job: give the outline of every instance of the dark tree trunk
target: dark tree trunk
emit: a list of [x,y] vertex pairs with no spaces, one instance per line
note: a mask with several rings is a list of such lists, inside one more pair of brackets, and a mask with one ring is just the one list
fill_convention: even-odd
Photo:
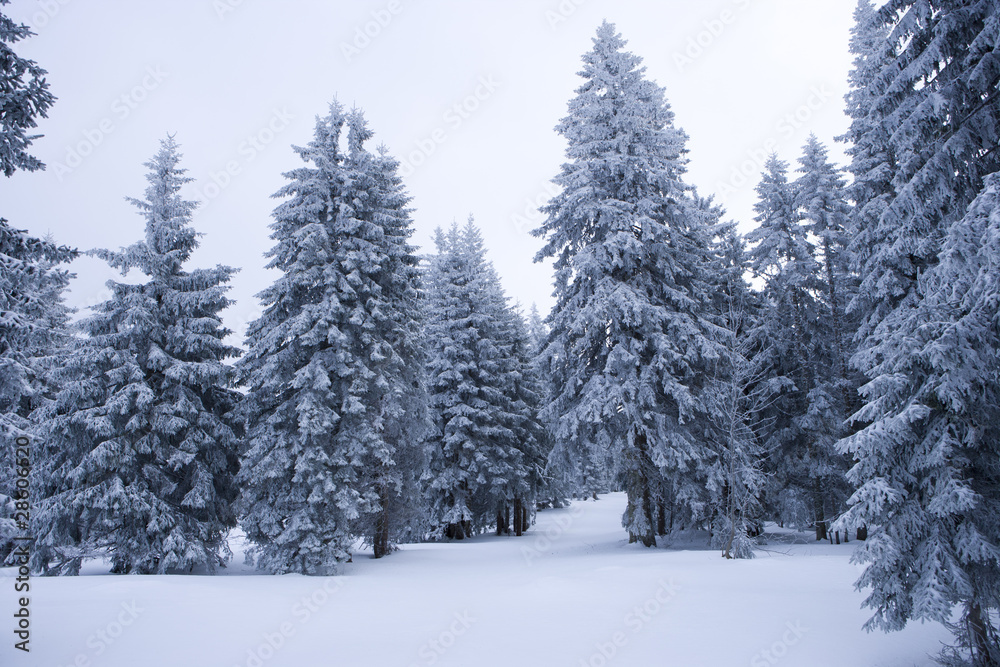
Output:
[[969,641],[973,656],[973,666],[978,667],[996,667],[1000,662],[1000,647],[996,642],[996,638],[989,624],[988,614],[984,614],[982,607],[977,603],[972,603],[967,607],[966,622],[969,634]]
[[515,499],[514,510],[514,514],[513,518],[514,522],[513,528],[515,536],[521,536],[523,533],[523,519],[524,515],[522,499],[519,497]]
[[667,535],[666,510],[666,505],[661,494],[656,503],[657,512],[656,533],[659,536],[663,536]]
[[530,528],[531,523],[530,519],[530,514],[528,510],[527,506],[522,506],[522,531],[525,532]]
[[629,477],[626,481],[626,490],[630,509],[633,513],[638,509],[635,505],[640,505],[644,516],[646,527],[646,532],[642,534],[635,534],[630,531],[629,536],[630,543],[639,542],[648,547],[656,546],[655,531],[655,524],[652,512],[652,500],[649,487],[650,483],[647,472],[652,466],[646,451],[646,434],[640,431],[636,433],[634,441],[635,454],[634,469],[628,472]]
[[380,497],[381,507],[376,518],[376,527],[373,541],[374,557],[381,558],[389,553],[389,486],[381,482],[378,487]]
[[824,506],[822,491],[822,481],[818,476],[815,480],[813,496],[816,534],[817,541],[819,541],[827,539],[827,523],[825,519]]
[[827,537],[827,530],[825,522],[821,521],[817,521],[815,525],[816,535],[816,541],[824,541]]
[[856,540],[863,541],[867,539],[867,526],[862,526],[857,528],[856,533]]

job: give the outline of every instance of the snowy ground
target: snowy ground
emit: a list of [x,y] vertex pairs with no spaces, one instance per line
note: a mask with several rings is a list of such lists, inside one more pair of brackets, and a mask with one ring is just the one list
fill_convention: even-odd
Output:
[[854,545],[771,544],[752,561],[724,561],[715,550],[646,549],[626,542],[620,523],[625,496],[614,494],[567,509],[541,512],[531,532],[521,538],[486,536],[462,543],[410,545],[380,562],[360,554],[340,577],[262,576],[243,565],[240,544],[233,544],[237,562],[220,576],[112,576],[96,563],[77,578],[31,578],[32,633],[30,655],[13,649],[11,614],[16,603],[11,570],[0,570],[3,645],[0,649],[0,665],[40,667],[190,667],[488,666],[720,666],[927,666],[947,634],[936,625],[914,625],[892,636],[860,630],[867,616],[852,585],[859,570],[847,561]]

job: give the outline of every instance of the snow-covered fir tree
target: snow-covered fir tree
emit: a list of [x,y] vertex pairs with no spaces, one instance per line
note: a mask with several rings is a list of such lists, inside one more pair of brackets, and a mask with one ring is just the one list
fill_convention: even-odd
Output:
[[895,194],[892,182],[896,171],[896,162],[890,141],[891,127],[885,118],[880,116],[875,105],[890,83],[888,66],[895,57],[895,44],[888,39],[889,26],[870,0],[858,0],[850,42],[850,51],[855,57],[849,80],[850,89],[845,98],[845,112],[852,119],[848,131],[837,140],[848,142],[844,152],[851,158],[847,168],[854,178],[847,188],[847,197],[857,204],[851,208],[848,223],[848,255],[853,273],[859,275],[865,270],[868,279],[846,303],[848,315],[852,318],[857,341],[866,338],[871,321],[875,323],[884,315],[872,312],[875,308],[886,308],[889,304],[879,306],[877,285],[878,275],[866,270],[875,250],[894,232],[892,225],[881,225],[882,216]]
[[1000,151],[994,150],[1000,126],[1000,109],[997,105],[995,81],[999,67],[991,51],[998,7],[992,0],[930,2],[926,0],[892,0],[881,7],[875,17],[862,12],[852,48],[859,51],[852,80],[854,95],[848,109],[855,122],[846,137],[853,145],[851,172],[862,177],[851,192],[857,208],[863,213],[853,248],[859,253],[860,299],[856,307],[861,318],[859,348],[854,364],[865,373],[880,361],[879,342],[892,333],[879,325],[896,306],[912,299],[918,276],[936,262],[941,240],[950,223],[959,217],[981,189],[983,176],[1000,169]]
[[[516,473],[524,478],[528,487],[513,488],[513,504],[505,503],[503,522],[498,514],[498,532],[513,533],[519,536],[530,527],[539,499],[551,496],[551,489],[545,473],[548,453],[548,434],[538,415],[543,403],[545,388],[535,367],[532,340],[527,324],[519,310],[508,306],[503,312],[505,316],[501,321],[502,340],[507,341],[505,353],[506,359],[504,378],[505,393],[512,402],[509,419],[514,438],[514,445],[521,453],[522,469]],[[506,516],[509,507],[511,519],[507,521]]]
[[732,225],[720,232],[716,250],[720,260],[716,299],[722,354],[713,372],[711,385],[706,392],[707,400],[712,402],[713,428],[711,437],[718,451],[719,475],[723,482],[720,501],[712,527],[713,540],[727,558],[753,558],[753,543],[751,536],[759,532],[763,514],[761,500],[766,481],[761,433],[760,415],[770,406],[773,391],[767,374],[770,368],[761,361],[766,359],[760,343],[761,301],[745,280],[749,265],[744,239],[737,234]]
[[[996,423],[996,338],[977,321],[991,316],[966,304],[971,299],[968,275],[988,252],[986,239],[971,232],[992,216],[995,182],[984,184],[984,177],[1000,169],[1000,153],[996,149],[1000,118],[997,90],[1000,62],[994,55],[1000,7],[992,0],[930,2],[926,0],[891,0],[879,10],[879,20],[891,31],[887,39],[897,56],[883,62],[867,116],[869,126],[888,130],[893,172],[869,258],[859,267],[866,301],[854,364],[869,380],[862,390],[864,406],[854,417],[860,430],[841,444],[858,461],[849,475],[858,488],[844,525],[868,525],[870,537],[856,558],[867,567],[857,586],[872,588],[865,604],[875,611],[868,627],[898,630],[912,619],[949,621],[953,605],[960,605],[961,621],[955,629],[958,646],[966,648],[972,665],[998,665],[997,608],[996,453],[990,435]],[[863,208],[880,195],[875,189],[855,203]],[[875,46],[875,60],[888,49]]]
[[199,243],[190,218],[197,204],[183,199],[179,191],[190,179],[184,176],[177,144],[172,137],[163,141],[157,154],[147,163],[149,184],[144,199],[129,199],[145,220],[145,239],[118,251],[93,251],[125,275],[135,268],[149,279],[141,284],[108,281],[112,296],[78,325],[83,334],[68,356],[61,388],[52,405],[44,406],[42,430],[45,449],[39,486],[44,496],[37,509],[35,567],[44,570],[51,564],[62,573],[77,573],[82,557],[104,555],[112,561],[114,572],[158,573],[201,566],[211,571],[229,556],[224,535],[235,523],[238,428],[230,416],[240,395],[234,390],[235,370],[224,362],[240,352],[223,341],[230,332],[221,324],[220,312],[231,303],[225,295],[234,269],[224,266],[189,271],[183,267]]
[[274,572],[328,573],[349,557],[357,533],[372,543],[378,557],[390,551],[392,535],[406,532],[393,510],[410,504],[416,483],[413,477],[421,467],[419,437],[424,421],[420,360],[417,260],[407,242],[411,231],[407,200],[397,173],[397,163],[382,151],[375,156],[364,148],[371,135],[360,111],[345,112],[335,101],[325,117],[317,118],[314,137],[307,146],[294,148],[306,165],[285,173],[289,182],[273,196],[285,199],[273,212],[271,267],[283,274],[261,294],[264,314],[248,326],[248,353],[240,364],[248,391],[245,403],[248,445],[241,468],[241,520],[259,566]]
[[815,298],[821,287],[817,277],[821,268],[815,257],[815,247],[796,209],[794,188],[788,180],[788,165],[773,154],[765,164],[765,170],[756,189],[758,199],[754,207],[757,225],[746,237],[753,246],[749,253],[751,273],[763,281],[764,312],[755,335],[761,348],[757,358],[766,371],[774,398],[758,417],[765,426],[761,433],[767,455],[767,469],[771,476],[770,500],[772,512],[781,520],[802,526],[816,524],[818,538],[822,529],[813,496],[815,485],[812,478],[813,447],[810,433],[804,430],[800,419],[808,410],[808,396],[817,372],[810,354],[814,324],[818,320],[820,307]]
[[509,532],[512,518],[515,532],[523,532],[533,510],[543,464],[537,414],[538,390],[534,383],[526,332],[518,314],[507,304],[496,273],[486,256],[481,234],[471,219],[465,227],[452,226],[447,233],[439,229],[435,238],[437,254],[429,260],[426,338],[429,350],[426,370],[433,430],[428,442],[430,461],[426,481],[435,535],[461,540],[493,526],[499,532]]
[[[44,165],[35,157],[27,153],[27,149],[38,136],[27,134],[31,129],[37,127],[37,117],[47,117],[47,112],[55,100],[45,79],[46,71],[33,61],[17,56],[11,45],[34,34],[27,25],[19,25],[0,11],[0,90],[2,94],[0,105],[0,171],[9,177],[18,169],[29,171],[43,169]],[[9,4],[11,0],[0,0],[0,7]]]
[[797,210],[806,228],[817,240],[818,260],[821,265],[822,299],[825,303],[828,353],[830,363],[826,366],[834,374],[833,381],[843,385],[836,390],[844,396],[845,404],[850,404],[849,394],[847,361],[852,325],[846,316],[846,305],[853,297],[856,290],[855,282],[849,268],[848,241],[848,220],[851,210],[846,198],[846,184],[837,167],[829,160],[827,149],[814,135],[810,135],[799,161],[799,175],[793,186]]
[[1000,607],[1000,379],[1000,178],[993,174],[965,217],[949,228],[937,266],[922,276],[918,287],[922,299],[911,308],[893,313],[899,328],[877,377],[864,388],[869,403],[858,415],[871,425],[846,441],[846,448],[860,459],[849,475],[859,487],[843,523],[871,525],[868,540],[855,556],[858,561],[869,564],[857,586],[873,589],[865,603],[877,612],[868,625],[900,630],[910,618],[951,623],[954,605],[961,605],[962,621],[954,627],[960,648],[971,649],[974,665],[996,664],[1000,657],[997,617]]
[[856,292],[856,281],[849,268],[847,225],[851,209],[846,199],[845,182],[838,168],[829,160],[826,147],[811,134],[799,159],[799,176],[793,184],[797,215],[802,226],[816,241],[816,263],[811,265],[818,270],[815,282],[818,289],[814,296],[817,309],[815,321],[809,324],[807,353],[812,362],[813,375],[806,398],[806,412],[798,417],[800,430],[811,439],[810,465],[811,493],[818,538],[823,538],[831,520],[843,512],[850,490],[844,477],[849,465],[836,448],[837,441],[846,434],[846,419],[857,405],[855,398],[860,381],[847,367],[854,323],[846,314],[846,305]]
[[540,436],[540,450],[545,460],[544,467],[542,489],[537,500],[538,507],[564,507],[571,498],[579,497],[583,492],[579,471],[575,461],[568,457],[566,449],[554,450],[553,425],[543,421],[541,409],[550,402],[556,391],[544,366],[545,361],[542,355],[548,335],[548,328],[538,310],[536,304],[532,304],[526,323],[531,361],[531,368],[538,386],[538,420],[541,427]]
[[544,353],[547,369],[559,391],[545,411],[556,428],[556,449],[567,448],[578,461],[596,447],[609,453],[629,501],[622,522],[632,540],[653,546],[656,533],[709,518],[711,494],[720,487],[714,453],[704,437],[710,421],[702,394],[713,363],[721,355],[714,325],[709,318],[710,217],[696,204],[690,187],[684,183],[686,135],[673,125],[673,114],[660,87],[647,79],[640,58],[624,50],[625,42],[606,21],[598,30],[593,49],[583,56],[582,83],[557,131],[568,141],[567,160],[553,182],[563,190],[542,210],[548,217],[534,233],[546,240],[536,259],[554,258],[556,304],[548,320],[552,331]]
[[15,440],[24,436],[32,443],[33,423],[30,417],[54,394],[53,372],[58,366],[58,356],[68,340],[69,309],[64,305],[62,295],[72,275],[60,266],[76,257],[76,250],[31,236],[26,231],[12,228],[5,219],[0,219],[0,441],[5,442],[0,461],[0,564],[10,551],[10,538],[17,532],[14,521],[15,471]]

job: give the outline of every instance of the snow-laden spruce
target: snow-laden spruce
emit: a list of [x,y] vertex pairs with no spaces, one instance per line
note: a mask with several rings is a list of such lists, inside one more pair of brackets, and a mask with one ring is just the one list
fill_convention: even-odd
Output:
[[776,519],[804,527],[816,520],[807,445],[809,434],[804,432],[797,418],[806,412],[807,393],[815,374],[808,355],[810,342],[807,325],[816,320],[818,308],[814,296],[819,287],[816,277],[820,267],[815,259],[815,248],[796,210],[794,189],[788,179],[788,164],[772,154],[765,164],[765,170],[756,188],[758,199],[754,206],[756,227],[746,237],[753,246],[749,253],[749,269],[762,283],[760,295],[765,307],[754,334],[760,348],[755,361],[764,369],[773,399],[759,411],[760,433],[767,456],[769,510]]
[[855,321],[856,341],[865,340],[872,322],[877,323],[884,316],[888,303],[879,304],[878,293],[887,291],[877,286],[880,275],[870,269],[875,251],[896,232],[890,220],[883,221],[883,214],[895,194],[892,182],[897,168],[893,150],[890,144],[890,127],[877,113],[875,104],[884,93],[890,82],[888,66],[896,56],[895,44],[888,39],[889,28],[870,0],[858,0],[850,42],[850,52],[856,57],[848,81],[851,89],[845,96],[846,105],[845,112],[851,120],[848,132],[837,139],[848,143],[844,151],[851,159],[847,168],[854,178],[847,188],[848,197],[856,204],[851,209],[848,222],[849,244],[848,255],[853,273],[865,276],[865,282],[847,302],[847,310]]
[[[859,487],[844,525],[869,525],[871,537],[857,558],[868,565],[857,586],[872,588],[865,604],[875,610],[868,626],[897,631],[913,618],[949,622],[957,604],[961,620],[954,628],[958,653],[944,658],[991,666],[1000,662],[997,529],[996,302],[986,295],[994,258],[988,231],[996,207],[995,179],[985,177],[1000,170],[1000,106],[997,95],[1000,60],[996,56],[1000,8],[994,0],[930,2],[926,0],[892,0],[880,9],[874,25],[885,27],[887,44],[873,40],[865,62],[882,63],[865,110],[853,110],[869,130],[848,139],[874,138],[881,151],[876,128],[885,129],[885,160],[874,162],[892,169],[891,186],[860,189],[854,194],[861,210],[880,211],[877,221],[867,217],[858,228],[871,230],[871,251],[859,265],[863,300],[857,300],[863,318],[853,362],[869,381],[862,389],[863,406],[854,417],[860,431],[843,442],[843,448],[857,459],[850,478]],[[862,173],[873,154],[868,147],[854,155],[854,173]],[[983,286],[984,299],[974,295]]]
[[850,207],[846,200],[845,182],[838,168],[829,161],[826,147],[811,134],[799,159],[799,176],[792,184],[796,205],[796,214],[807,233],[816,240],[814,269],[817,289],[814,295],[817,312],[813,321],[804,322],[808,339],[807,357],[801,361],[809,366],[813,375],[806,394],[806,410],[797,418],[800,431],[805,437],[808,461],[814,521],[818,539],[824,539],[831,520],[841,514],[850,491],[843,477],[849,465],[836,449],[836,442],[846,434],[845,421],[856,401],[858,381],[848,371],[848,360],[853,322],[845,316],[846,303],[853,295],[856,282],[848,267],[846,228]]
[[[37,126],[37,117],[47,117],[47,112],[55,100],[44,77],[48,73],[33,61],[18,56],[10,45],[34,34],[29,26],[16,23],[0,11],[0,90],[2,94],[0,130],[0,169],[8,178],[17,169],[32,171],[44,169],[44,164],[35,157],[27,153],[27,149],[39,135],[28,135],[27,131]],[[0,0],[0,7],[9,4],[10,0]]]
[[406,197],[397,173],[398,163],[383,152],[372,154],[364,146],[372,135],[360,110],[347,113],[334,101],[325,117],[317,118],[314,137],[307,146],[294,148],[306,165],[285,173],[289,182],[273,196],[285,200],[273,211],[271,261],[267,266],[282,273],[260,296],[264,311],[248,328],[248,355],[239,363],[248,389],[244,408],[248,432],[241,473],[241,520],[259,566],[274,572],[328,573],[351,556],[352,543],[359,534],[374,545],[377,557],[389,552],[392,541],[413,527],[410,505],[416,501],[416,478],[423,466],[418,442],[426,420],[421,378],[417,259],[407,241],[412,231]]
[[562,190],[543,210],[547,217],[535,234],[546,239],[536,259],[554,258],[556,306],[547,320],[552,330],[544,352],[545,366],[559,392],[546,409],[548,420],[556,424],[556,449],[570,449],[580,461],[596,448],[611,453],[619,482],[630,496],[623,523],[632,540],[653,546],[656,533],[709,518],[711,494],[721,487],[714,452],[704,436],[710,421],[702,394],[711,367],[722,352],[709,316],[712,292],[709,273],[713,214],[697,205],[690,187],[684,183],[686,134],[676,127],[662,88],[645,78],[640,58],[624,50],[624,41],[606,21],[598,30],[593,49],[583,56],[582,83],[557,131],[568,141],[567,161],[553,181]]
[[769,381],[768,350],[760,342],[763,299],[751,290],[745,278],[749,269],[744,239],[737,234],[733,224],[720,235],[716,251],[721,260],[717,294],[721,345],[724,352],[716,366],[705,397],[712,402],[713,429],[711,438],[717,451],[723,484],[718,511],[712,526],[713,543],[720,548],[725,558],[753,558],[753,537],[761,531],[763,514],[761,501],[767,478],[764,467],[765,455],[762,444],[763,425],[760,421],[772,403],[775,391]]
[[77,254],[76,250],[30,236],[26,231],[12,228],[5,219],[0,218],[0,441],[6,443],[0,455],[0,564],[4,561],[12,546],[10,539],[15,533],[15,477],[16,471],[14,442],[20,436],[34,442],[31,414],[51,399],[55,390],[54,373],[60,362],[58,355],[69,339],[67,326],[70,312],[63,302],[63,292],[72,276],[59,265],[71,261]]
[[537,420],[538,388],[532,372],[527,334],[520,316],[507,303],[492,264],[486,260],[482,236],[471,220],[463,229],[454,224],[447,233],[438,229],[435,239],[437,254],[430,258],[427,281],[427,329],[428,358],[426,369],[433,432],[428,440],[429,466],[425,479],[435,535],[461,540],[493,526],[498,533],[522,533],[528,526],[542,478],[541,428]]
[[213,571],[228,555],[224,534],[235,525],[234,510],[238,433],[230,415],[240,395],[234,390],[235,371],[225,360],[238,356],[239,350],[223,342],[229,332],[222,324],[219,313],[231,303],[225,295],[234,269],[224,266],[188,271],[184,266],[199,243],[190,219],[196,203],[183,199],[179,191],[190,180],[178,165],[181,157],[173,138],[167,138],[149,163],[145,199],[130,199],[145,220],[145,239],[118,251],[92,251],[126,275],[135,268],[148,279],[143,283],[107,282],[112,298],[94,307],[94,314],[78,323],[81,333],[67,358],[60,391],[43,413],[42,437],[45,447],[38,490],[44,495],[32,519],[36,527],[35,568],[44,570],[51,566],[63,573],[77,573],[82,557],[104,556],[111,560],[114,572],[158,573],[201,566]]
[[883,347],[887,355],[863,393],[870,403],[856,417],[870,424],[843,445],[859,459],[849,476],[859,486],[844,522],[871,525],[868,541],[854,558],[868,565],[857,586],[873,589],[865,602],[877,612],[868,624],[894,630],[902,628],[910,618],[950,623],[955,605],[961,604],[963,621],[955,629],[961,646],[974,646],[976,656],[1000,657],[995,619],[1000,607],[1000,410],[1000,174],[993,175],[964,218],[952,226],[944,241],[939,264],[921,278],[918,289],[923,299],[915,306],[892,314],[897,335]]
[[851,389],[846,383],[844,295],[851,293],[843,247],[846,241],[844,228],[848,207],[844,199],[843,181],[826,156],[826,148],[811,136],[799,161],[801,177],[789,183],[786,163],[771,155],[756,189],[759,198],[755,206],[757,227],[746,236],[752,244],[750,269],[763,282],[762,297],[767,304],[754,336],[760,349],[755,359],[764,370],[773,395],[758,416],[767,456],[769,509],[778,520],[816,528],[817,539],[825,539],[830,520],[839,514],[848,494],[843,474],[847,467],[834,445],[842,435],[846,401]]

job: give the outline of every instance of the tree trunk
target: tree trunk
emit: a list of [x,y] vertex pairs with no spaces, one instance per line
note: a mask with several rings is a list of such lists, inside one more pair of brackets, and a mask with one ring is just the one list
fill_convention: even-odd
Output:
[[817,541],[824,541],[827,537],[827,528],[825,522],[817,520],[815,524],[816,538]]
[[514,514],[513,518],[514,522],[513,528],[515,536],[521,536],[523,533],[523,519],[524,513],[522,505],[523,505],[521,498],[519,497],[515,499],[514,510]]
[[967,608],[966,617],[966,624],[969,634],[969,642],[973,655],[973,666],[978,667],[996,667],[1000,662],[999,647],[995,644],[995,639],[990,637],[992,628],[989,627],[989,620],[987,615],[983,613],[982,607],[977,603],[970,603]]
[[659,536],[664,536],[667,534],[666,513],[666,506],[663,498],[661,494],[656,503],[657,511],[656,534]]
[[380,498],[381,506],[376,518],[376,526],[375,535],[373,540],[374,558],[381,558],[389,553],[389,489],[387,484],[383,483],[378,483],[378,489]]
[[856,540],[863,541],[867,539],[867,526],[862,526],[857,528],[856,533]]
[[813,496],[816,534],[817,541],[827,539],[827,523],[825,519],[823,496],[822,495],[822,481],[818,476],[815,480]]
[[447,525],[445,532],[445,536],[449,539],[461,540],[465,538],[467,533],[467,522],[462,522],[458,523],[452,523]]
[[848,387],[844,381],[847,377],[845,359],[842,340],[841,309],[838,296],[833,261],[833,251],[828,236],[824,241],[824,259],[830,305],[831,328],[833,329],[834,353],[834,372],[841,386],[841,397],[845,413],[850,414],[851,397]]
[[635,523],[635,511],[642,511],[646,530],[641,534],[636,534],[629,528],[629,543],[640,542],[647,547],[656,546],[655,533],[655,525],[652,514],[652,500],[649,488],[649,480],[645,471],[651,466],[651,461],[646,465],[648,458],[646,450],[646,434],[640,431],[635,434],[634,443],[634,461],[630,462],[634,468],[627,473],[626,486],[630,514],[633,518],[631,524]]

